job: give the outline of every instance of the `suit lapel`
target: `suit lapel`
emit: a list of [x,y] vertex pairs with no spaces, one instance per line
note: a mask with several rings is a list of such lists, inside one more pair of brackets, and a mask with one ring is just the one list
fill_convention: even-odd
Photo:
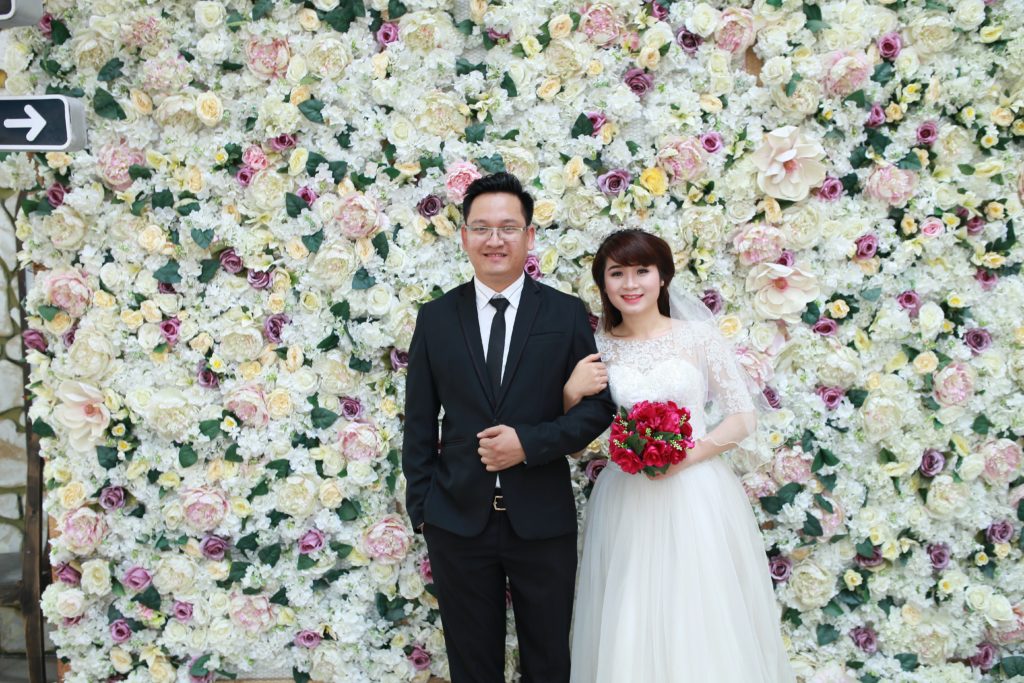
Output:
[[524,348],[540,306],[541,288],[529,275],[525,279],[515,320],[508,354],[503,374],[502,384],[496,400],[497,409],[500,409],[503,400],[513,379]]
[[480,328],[476,304],[476,292],[473,280],[464,285],[457,302],[457,309],[459,321],[474,369],[483,389],[485,395],[493,408],[496,402],[490,380],[487,373],[482,345]]

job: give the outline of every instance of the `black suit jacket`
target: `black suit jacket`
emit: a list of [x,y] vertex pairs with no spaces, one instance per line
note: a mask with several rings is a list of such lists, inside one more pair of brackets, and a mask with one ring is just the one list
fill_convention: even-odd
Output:
[[[578,360],[597,351],[583,302],[526,277],[521,295],[500,390],[493,391],[486,368],[478,319],[474,282],[465,283],[421,307],[410,348],[406,392],[403,456],[403,469],[407,482],[407,511],[415,528],[424,522],[463,536],[475,536],[483,531],[491,511],[497,473],[488,472],[479,459],[477,433],[499,423],[515,428],[526,455],[526,462],[499,473],[508,518],[517,534],[526,539],[548,538],[576,531],[577,519],[566,454],[583,449],[610,424],[614,408],[608,391],[586,398],[565,414],[563,408],[563,388]],[[439,443],[437,417],[443,408]]]

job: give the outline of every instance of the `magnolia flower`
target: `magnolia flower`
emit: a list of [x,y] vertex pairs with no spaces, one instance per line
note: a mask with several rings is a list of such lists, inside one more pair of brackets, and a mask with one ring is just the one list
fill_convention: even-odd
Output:
[[820,143],[805,137],[797,126],[785,126],[767,134],[762,145],[751,158],[758,171],[757,182],[762,191],[775,198],[791,201],[799,201],[807,197],[811,188],[819,184],[825,179],[826,173],[825,167],[820,161],[825,155]]
[[63,381],[59,387],[56,396],[62,403],[53,411],[57,421],[66,429],[70,448],[80,453],[88,453],[101,440],[110,421],[110,413],[104,403],[103,393],[94,387],[77,381]]
[[745,287],[747,292],[753,292],[753,304],[755,312],[762,317],[769,319],[780,319],[790,322],[795,322],[807,303],[816,299],[819,295],[819,286],[814,276],[798,268],[775,263],[762,263],[750,270],[748,274]]

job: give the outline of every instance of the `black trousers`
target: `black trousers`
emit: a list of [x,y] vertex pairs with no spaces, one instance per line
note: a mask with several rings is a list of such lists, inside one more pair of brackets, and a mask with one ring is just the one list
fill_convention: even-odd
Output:
[[492,510],[487,526],[479,536],[466,538],[427,524],[424,530],[443,625],[452,683],[503,683],[506,627],[506,578],[509,586],[520,650],[520,668],[523,683],[568,683],[570,667],[569,639],[577,562],[577,533],[542,540],[524,540],[515,533],[505,513]]

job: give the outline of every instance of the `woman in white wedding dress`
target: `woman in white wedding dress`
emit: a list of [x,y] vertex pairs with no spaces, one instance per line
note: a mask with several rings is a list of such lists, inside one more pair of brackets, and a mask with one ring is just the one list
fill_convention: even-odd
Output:
[[[573,627],[571,682],[580,683],[779,683],[795,681],[779,631],[779,616],[759,529],[739,480],[721,455],[750,435],[756,423],[756,400],[710,312],[697,299],[668,294],[675,267],[668,243],[641,230],[625,230],[609,235],[598,250],[592,269],[602,294],[604,327],[596,337],[601,360],[591,356],[580,363],[566,387],[566,405],[601,389],[606,378],[616,404],[629,408],[638,401],[673,401],[690,409],[695,445],[684,461],[661,476],[629,475],[610,462],[600,475],[588,504]],[[708,430],[707,404],[725,416]]]

